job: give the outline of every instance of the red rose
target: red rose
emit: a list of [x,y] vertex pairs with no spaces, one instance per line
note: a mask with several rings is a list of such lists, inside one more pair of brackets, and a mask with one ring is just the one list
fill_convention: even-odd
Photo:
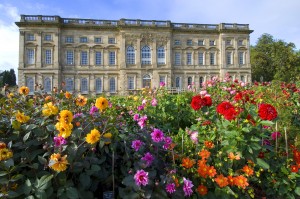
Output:
[[198,96],[194,96],[192,99],[191,103],[191,107],[195,110],[199,110],[202,106],[202,99],[200,95],[196,95]]
[[220,103],[217,107],[217,112],[223,115],[224,113],[225,115],[225,112],[229,109],[233,108],[234,110],[234,106],[229,102],[224,102]]
[[268,104],[261,104],[259,107],[258,113],[259,117],[263,120],[268,120],[270,121],[276,118],[277,116],[277,112],[276,110],[272,105]]
[[212,104],[212,100],[210,96],[205,96],[202,98],[202,102],[206,105],[204,106],[211,106]]

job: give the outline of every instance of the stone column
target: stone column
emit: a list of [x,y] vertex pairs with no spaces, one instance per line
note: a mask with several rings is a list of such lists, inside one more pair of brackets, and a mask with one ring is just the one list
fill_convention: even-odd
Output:
[[124,68],[126,68],[126,43],[125,34],[124,34],[119,38],[121,38],[120,47],[120,51],[118,52],[119,54],[117,63],[118,63],[121,69]]
[[[55,36],[53,38],[54,42],[53,57],[53,63],[54,68],[59,69],[60,69],[60,64],[59,66],[60,60],[60,58],[63,64],[64,62],[65,57],[64,54],[65,52],[61,49],[59,49],[59,33],[55,33]],[[61,53],[61,58],[60,56]]]
[[136,55],[136,64],[137,68],[141,68],[141,44],[140,43],[141,41],[139,37],[137,40]]
[[37,40],[37,47],[36,62],[36,68],[41,68],[42,66],[42,61],[43,63],[42,58],[43,58],[42,53],[43,53],[42,50],[42,32],[38,32],[36,40]]
[[171,40],[169,39],[168,39],[165,51],[166,60],[167,68],[171,68],[172,64],[172,58],[171,60],[172,56],[171,44]]
[[152,52],[151,50],[152,56],[152,66],[153,68],[157,68],[157,47],[156,42],[155,40],[152,44]]

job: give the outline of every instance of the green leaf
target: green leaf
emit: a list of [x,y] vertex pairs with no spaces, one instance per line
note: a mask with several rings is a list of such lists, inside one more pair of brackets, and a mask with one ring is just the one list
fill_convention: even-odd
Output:
[[41,189],[46,189],[48,186],[48,182],[51,181],[51,180],[53,177],[52,173],[51,175],[45,175],[41,177],[38,181],[38,183],[36,187],[36,188]]
[[12,166],[14,166],[14,162],[12,158],[9,159],[5,161],[4,162],[5,167],[8,168]]
[[76,189],[73,187],[69,187],[65,189],[67,190],[66,191],[68,198],[73,199],[77,199],[78,198],[78,194],[77,189]]
[[80,175],[79,179],[81,184],[84,189],[88,188],[90,186],[91,180],[89,176],[83,173],[81,174]]
[[28,139],[31,133],[31,131],[26,134],[25,135],[23,138],[23,142],[26,142]]
[[25,198],[26,199],[35,199],[34,196],[31,195]]
[[44,158],[40,156],[38,156],[38,158],[39,162],[43,165],[47,164],[47,160]]
[[300,196],[300,187],[296,187],[295,189],[295,193],[299,196]]
[[128,175],[130,176],[125,177],[122,182],[122,184],[126,185],[127,186],[133,186],[131,185],[135,184],[134,179],[132,175]]
[[4,171],[0,171],[0,176],[4,176],[8,174],[8,172]]
[[264,120],[259,123],[265,126],[272,126],[274,123],[272,121]]
[[24,177],[23,176],[22,174],[19,174],[12,176],[13,177],[9,180],[12,182],[14,182]]
[[36,191],[35,196],[39,199],[47,199],[47,195],[45,191],[43,190],[37,190],[37,193]]
[[257,160],[257,164],[263,168],[265,169],[269,169],[270,168],[269,164],[262,159],[260,158],[255,159]]
[[47,131],[52,132],[56,130],[56,129],[55,125],[51,124],[50,124],[46,126]]

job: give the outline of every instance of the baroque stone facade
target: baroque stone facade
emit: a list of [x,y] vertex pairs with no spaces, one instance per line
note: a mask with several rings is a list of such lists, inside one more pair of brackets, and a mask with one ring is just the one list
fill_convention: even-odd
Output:
[[245,82],[251,82],[250,47],[249,36],[252,31],[247,24],[230,24],[226,23],[216,24],[199,24],[175,23],[168,21],[119,19],[121,20],[104,20],[65,18],[57,16],[29,15],[21,15],[21,20],[17,22],[20,32],[18,78],[20,86],[25,85],[29,87],[31,91],[37,89],[39,84],[46,92],[51,91],[54,87],[72,92],[78,92],[84,94],[117,94],[124,95],[145,87],[158,87],[160,82],[164,82],[167,88],[182,90],[193,84],[196,88],[200,88],[203,82],[215,76],[222,78],[228,72],[233,79],[238,79]]

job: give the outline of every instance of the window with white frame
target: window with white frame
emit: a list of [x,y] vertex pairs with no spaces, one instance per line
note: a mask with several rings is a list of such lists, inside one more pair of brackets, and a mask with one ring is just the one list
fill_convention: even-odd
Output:
[[239,65],[241,65],[245,64],[244,53],[245,52],[240,52],[238,53]]
[[34,49],[29,49],[31,48],[27,49],[27,64],[34,64],[35,62],[35,53]]
[[210,54],[210,65],[215,65],[215,54],[216,53],[212,52]]
[[135,64],[135,50],[133,46],[129,46],[127,47],[126,56],[126,63],[129,64],[133,64],[131,65]]
[[115,44],[116,43],[116,39],[114,38],[108,38],[108,43],[111,44]]
[[44,40],[47,41],[52,41],[52,35],[51,34],[47,34],[44,36]]
[[87,43],[88,42],[88,38],[86,37],[80,37],[80,43]]
[[96,78],[95,83],[95,89],[96,93],[102,93],[102,79],[100,78]]
[[175,52],[175,61],[174,59],[175,65],[181,65],[181,53],[179,52]]
[[182,88],[182,78],[180,77],[176,77],[175,82],[175,87],[178,88]]
[[80,57],[81,63],[80,61],[81,65],[88,65],[88,52],[86,51],[81,51]]
[[74,88],[74,82],[73,78],[67,78],[65,79],[66,87],[66,91],[71,92],[73,92]]
[[81,78],[81,83],[80,87],[81,93],[87,93],[88,91],[88,82],[87,78]]
[[143,46],[141,50],[141,61],[142,65],[146,65],[151,64],[151,50],[149,46]]
[[47,92],[51,92],[52,88],[51,84],[51,80],[50,77],[46,77],[44,80],[44,91]]
[[165,55],[165,51],[164,47],[159,47],[157,50],[157,64],[164,65],[162,64],[166,64]]
[[95,65],[102,65],[102,53],[100,51],[96,51],[95,54]]
[[232,40],[231,39],[227,39],[226,42],[226,46],[231,46],[232,44]]
[[192,77],[188,77],[188,85],[192,85]]
[[174,40],[174,45],[181,45],[181,41],[179,40]]
[[199,65],[204,65],[205,64],[204,61],[205,60],[204,57],[204,52],[199,52],[198,55],[198,61]]
[[129,76],[127,77],[128,79],[128,90],[133,90],[135,87],[134,81],[134,77],[133,76]]
[[116,52],[114,51],[110,51],[109,54],[109,65],[116,65]]
[[159,83],[164,82],[162,83],[166,83],[166,76],[162,75],[160,75],[159,78]]
[[205,44],[203,39],[199,39],[201,40],[198,40],[198,46],[204,46]]
[[45,64],[52,64],[52,50],[48,49],[46,49],[45,52]]
[[113,77],[111,77],[109,81],[109,89],[110,93],[115,93],[116,91],[116,85],[115,78]]
[[30,33],[28,33],[26,39],[28,41],[34,41],[35,39],[34,34]]
[[186,56],[187,54],[187,65],[192,65],[192,53],[191,52],[187,52]]
[[215,40],[210,40],[209,43],[210,46],[215,46],[216,45]]
[[238,46],[243,46],[243,41],[244,40],[240,39],[238,41]]
[[66,36],[65,39],[65,43],[73,43],[74,41],[74,37],[72,36]]
[[66,64],[69,65],[73,65],[74,63],[74,51],[72,50],[67,50],[66,55]]
[[192,40],[190,39],[188,39],[186,44],[189,46],[193,45],[192,44]]
[[102,43],[102,38],[100,37],[95,37],[94,40],[95,43]]
[[201,75],[199,78],[199,85],[201,89],[203,86],[204,79]]
[[34,88],[34,78],[32,77],[27,77],[26,80],[26,85],[29,89],[29,93],[32,94],[33,94],[35,89]]
[[232,65],[233,64],[232,57],[233,53],[231,52],[227,52],[226,55],[226,61],[227,65]]

